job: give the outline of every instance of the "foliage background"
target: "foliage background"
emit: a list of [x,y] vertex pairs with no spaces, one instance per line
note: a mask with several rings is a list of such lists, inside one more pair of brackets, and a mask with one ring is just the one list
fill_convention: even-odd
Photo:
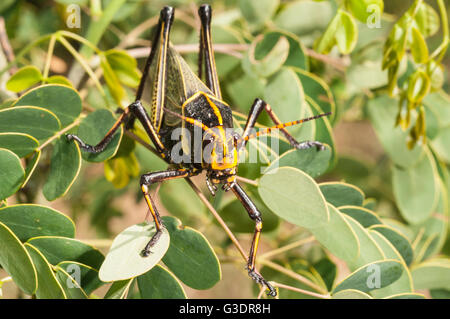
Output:
[[[405,116],[398,121],[408,130],[395,127],[399,102],[409,89],[402,86],[411,82],[417,69],[426,68],[425,48],[419,39],[413,43],[405,56],[400,58],[399,90],[389,97],[390,84],[387,72],[382,70],[383,48],[392,27],[415,1],[386,1],[380,29],[369,29],[357,9],[357,3],[379,3],[383,1],[209,1],[213,7],[213,43],[230,45],[216,51],[217,64],[224,97],[236,111],[237,125],[248,111],[255,96],[265,98],[285,122],[323,111],[333,110],[331,120],[322,120],[290,130],[299,139],[315,138],[331,146],[322,157],[314,153],[290,152],[283,165],[302,169],[291,174],[296,177],[288,186],[281,174],[273,180],[260,172],[259,166],[240,165],[240,175],[251,181],[244,184],[263,212],[265,220],[259,264],[265,277],[279,284],[281,298],[302,298],[334,295],[342,288],[342,297],[367,297],[366,291],[358,285],[366,280],[356,270],[384,259],[396,259],[397,263],[382,262],[387,278],[392,271],[393,284],[370,295],[381,298],[403,292],[417,298],[416,292],[434,298],[448,298],[450,289],[448,224],[450,144],[449,52],[442,57],[443,72],[430,77],[432,84],[425,96],[411,98],[412,121],[408,124]],[[160,8],[167,4],[177,7],[171,38],[195,70],[198,34],[197,3],[193,1],[59,1],[3,1],[0,9],[17,63],[8,65],[8,56],[2,55],[2,98],[0,113],[0,133],[18,132],[11,123],[26,122],[24,115],[10,110],[23,104],[50,108],[68,130],[90,137],[93,144],[102,137],[101,130],[112,126],[114,110],[131,102],[145,56],[142,49],[149,46],[150,30],[156,23]],[[139,173],[165,169],[164,163],[127,134],[113,144],[108,158],[80,158],[79,149],[52,135],[61,131],[57,128],[49,135],[35,131],[21,132],[36,137],[13,142],[5,134],[0,141],[0,148],[12,149],[17,155],[17,145],[23,146],[20,164],[27,169],[32,167],[38,150],[42,150],[26,186],[12,192],[2,208],[19,203],[33,203],[53,208],[70,217],[76,225],[75,238],[106,253],[114,237],[128,227],[143,221],[147,210],[138,186]],[[174,216],[206,237],[220,260],[223,279],[206,282],[207,290],[193,289],[175,267],[169,267],[178,279],[168,276],[159,294],[145,291],[145,278],[131,287],[129,297],[177,295],[180,284],[188,297],[226,298],[255,297],[260,292],[245,273],[243,260],[203,203],[185,181],[172,181],[161,185],[156,202],[163,214]],[[285,191],[298,181],[297,212],[332,210],[342,220],[344,215],[354,217],[345,223],[315,227],[310,224],[319,214],[305,215],[306,221],[284,215],[280,197],[269,198],[275,184]],[[253,226],[243,209],[227,194],[210,200],[247,251]],[[33,95],[26,90],[43,84],[74,85],[80,97],[72,89],[47,92],[63,101],[66,108],[39,104],[40,93]],[[445,31],[443,25],[433,26],[439,14],[438,1],[426,1],[436,14],[428,14],[429,29],[435,30],[426,40],[430,53],[441,44]],[[307,207],[300,192],[310,180],[303,171],[316,180],[311,187],[318,194],[327,200]],[[17,281],[6,280],[0,287],[5,298],[30,296]],[[67,4],[81,5],[81,28],[67,28]],[[16,169],[11,154],[4,151],[2,169],[10,174]],[[58,281],[64,281],[60,260],[53,262],[46,256]],[[338,37],[327,28],[340,14],[344,17]],[[423,145],[407,149],[408,136],[427,138]],[[94,282],[93,296],[104,297],[110,285],[99,286]],[[35,127],[55,125],[50,115]],[[345,250],[360,256],[356,262],[350,262]],[[202,176],[193,181],[204,191]],[[422,111],[427,125],[419,125]],[[43,255],[48,244],[42,242],[40,251]],[[205,248],[205,259],[215,254]],[[0,279],[9,277],[4,270],[0,270]],[[401,262],[402,277],[395,275]],[[271,125],[266,116],[259,123]],[[356,251],[351,243],[359,243]],[[289,149],[282,143],[283,152]]]

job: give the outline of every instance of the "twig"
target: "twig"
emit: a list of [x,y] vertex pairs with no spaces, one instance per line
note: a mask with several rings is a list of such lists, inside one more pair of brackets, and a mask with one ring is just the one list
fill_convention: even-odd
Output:
[[247,263],[248,257],[234,235],[220,216],[211,204],[200,190],[192,181],[190,178],[185,178],[188,183],[191,187],[196,193],[205,205],[210,211],[225,231],[233,243],[239,251],[241,255]]
[[306,290],[305,290],[295,287],[290,286],[275,282],[271,282],[272,285],[276,287],[285,289],[307,295],[315,297],[322,299],[330,299],[330,295],[328,294],[319,294]]
[[258,186],[258,182],[254,181],[255,180],[248,179],[244,177],[240,176],[236,176],[236,178],[238,181],[242,181],[243,182],[257,187]]
[[322,287],[302,276],[298,274],[293,271],[286,268],[266,259],[258,259],[260,263],[264,265],[280,272],[300,282],[305,284],[319,292],[324,293],[326,293]]
[[[12,63],[15,60],[14,53],[11,47],[8,37],[5,25],[4,17],[0,16],[0,44],[8,62],[8,63]],[[15,73],[17,71],[17,67],[16,66],[12,66],[9,70],[9,71],[11,75]]]
[[298,247],[315,240],[315,236],[311,236],[306,238],[305,238],[284,246],[277,249],[272,250],[264,254],[260,255],[261,260],[262,259],[267,259],[279,254],[283,253],[287,251]]

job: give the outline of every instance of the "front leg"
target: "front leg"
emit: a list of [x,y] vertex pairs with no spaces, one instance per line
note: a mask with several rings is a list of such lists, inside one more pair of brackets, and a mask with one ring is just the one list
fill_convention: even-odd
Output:
[[249,275],[253,280],[259,284],[266,286],[269,291],[268,295],[275,297],[277,295],[276,291],[270,283],[268,283],[256,269],[256,256],[263,224],[261,214],[249,197],[237,182],[229,186],[230,188],[243,205],[247,211],[249,216],[255,223],[255,230],[247,264],[247,268]]
[[[257,98],[254,102],[250,110],[244,130],[242,137],[244,141],[244,147],[248,141],[244,139],[251,134],[255,126],[257,119],[263,110],[265,110],[275,125],[281,125],[282,123],[276,115],[272,109],[269,104],[262,100]],[[315,146],[319,150],[324,150],[325,148],[323,144],[319,142],[315,141],[310,141],[298,142],[286,129],[285,127],[279,128],[292,146],[298,149],[307,149]]]
[[159,213],[149,193],[149,187],[153,184],[161,182],[172,179],[189,177],[195,175],[191,170],[185,169],[179,169],[177,170],[171,170],[155,172],[150,173],[142,175],[140,181],[141,189],[143,193],[149,209],[155,223],[156,231],[141,253],[143,257],[147,257],[151,252],[151,248],[156,244],[162,233],[163,224]]

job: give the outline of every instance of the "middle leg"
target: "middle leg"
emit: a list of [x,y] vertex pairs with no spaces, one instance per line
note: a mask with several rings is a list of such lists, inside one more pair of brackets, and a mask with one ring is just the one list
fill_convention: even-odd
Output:
[[189,177],[195,175],[195,173],[188,169],[178,169],[176,170],[171,170],[154,172],[142,175],[140,181],[141,189],[151,214],[155,223],[156,233],[152,237],[145,247],[142,252],[142,256],[147,257],[151,252],[151,248],[155,245],[162,234],[162,228],[164,227],[159,213],[154,202],[149,193],[149,189],[152,184],[159,183],[164,181],[178,178],[182,178]]

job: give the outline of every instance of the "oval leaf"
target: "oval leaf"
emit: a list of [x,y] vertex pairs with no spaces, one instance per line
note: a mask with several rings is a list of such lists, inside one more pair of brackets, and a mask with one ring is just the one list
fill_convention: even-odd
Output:
[[435,174],[435,170],[431,156],[427,150],[427,154],[413,167],[406,169],[397,166],[393,166],[392,171],[392,181],[395,198],[401,214],[408,222],[415,224],[419,223],[427,219],[431,214],[437,203],[439,193],[436,189]]
[[22,158],[28,155],[34,151],[39,145],[38,141],[33,137],[27,134],[19,133],[0,133],[0,148],[8,149],[15,153],[18,157]]
[[367,208],[354,206],[342,206],[338,209],[343,213],[350,216],[360,223],[363,227],[367,228],[373,225],[383,224],[382,223],[382,222],[376,214]]
[[116,236],[108,253],[100,269],[99,278],[104,282],[123,280],[135,277],[147,272],[155,266],[161,259],[169,248],[169,244],[171,240],[169,234],[165,228],[157,243],[152,247],[150,256],[144,257],[140,254],[150,240],[156,231],[154,224],[142,223],[129,227]]
[[43,236],[56,236],[69,237],[73,238],[75,234],[75,227],[73,221],[63,214],[49,207],[32,204],[22,204],[18,205],[12,205],[0,209],[0,220],[11,229],[22,242],[26,241],[32,237]]
[[352,289],[358,290],[364,292],[370,292],[371,290],[383,288],[391,284],[400,278],[403,269],[401,263],[395,260],[385,260],[371,263],[363,266],[355,271],[342,281],[334,288],[333,293],[335,293],[343,290]]
[[82,108],[82,101],[77,91],[72,88],[62,85],[50,84],[52,85],[44,85],[34,89],[21,96],[13,106],[34,106],[46,109],[52,112],[59,120],[62,127],[65,127],[73,122],[80,115]]
[[0,200],[5,199],[14,194],[19,189],[23,182],[25,178],[25,172],[22,166],[19,158],[16,154],[9,150],[5,149],[0,149],[0,168],[1,166],[0,175]]
[[298,168],[312,177],[315,178],[323,174],[327,170],[331,156],[331,150],[329,146],[325,146],[325,150],[321,151],[314,147],[307,149],[303,150],[299,150],[293,149],[288,151],[283,154],[278,158],[271,163],[264,173],[268,173],[271,169],[276,169],[279,167],[291,167]]
[[[214,286],[221,278],[221,271],[219,261],[207,239],[198,231],[189,227],[181,226],[181,221],[173,217],[165,216],[163,219],[164,224],[170,234],[170,246],[163,258],[164,264],[185,284],[195,289],[208,289]],[[202,276],[197,276],[201,268]]]
[[283,167],[264,175],[259,182],[258,189],[259,195],[267,206],[276,214],[282,218],[296,225],[309,228],[318,227],[328,222],[329,218],[329,213],[325,200],[316,183],[313,179],[303,172],[294,168]]
[[78,144],[74,142],[69,142],[65,137],[61,137],[56,142],[54,146],[50,164],[50,171],[46,181],[43,187],[43,194],[47,200],[52,201],[59,197],[64,196],[68,191],[77,177],[81,167],[81,153]]
[[330,215],[330,221],[321,227],[309,229],[319,243],[321,243],[330,253],[347,262],[355,260],[359,254],[360,248],[360,244],[358,238],[346,219],[343,216],[334,206],[328,204],[328,208]]
[[3,268],[12,278],[17,286],[28,295],[33,295],[36,291],[38,282],[36,270],[33,264],[30,256],[24,246],[9,228],[0,221],[0,264]]
[[438,259],[432,259],[413,267],[412,271],[412,275],[415,289],[445,289],[450,290],[450,259],[445,259],[442,258]]
[[95,290],[104,284],[99,278],[98,274],[98,270],[92,268],[92,267],[76,262],[68,261],[58,263],[57,267],[64,270],[75,279],[86,294],[91,294]]
[[79,262],[97,269],[99,269],[104,259],[102,253],[93,247],[75,239],[56,236],[43,236],[32,238],[26,241],[38,249],[47,259],[50,264],[56,265],[64,261],[72,261]]
[[392,244],[402,256],[406,264],[408,265],[412,262],[413,256],[413,251],[411,245],[406,237],[392,227],[385,225],[375,225],[369,228],[372,230],[374,230],[380,233],[389,240]]
[[24,90],[36,84],[42,80],[42,75],[39,69],[34,66],[25,66],[17,71],[15,74],[10,77],[6,84],[6,88],[11,91],[15,92],[19,92]]
[[334,206],[338,208],[341,206],[349,206],[347,205],[356,206],[362,206],[364,199],[364,193],[358,188],[350,184],[338,182],[328,182],[319,184],[320,190],[327,201]]
[[16,107],[0,110],[0,133],[9,132],[20,133],[24,133],[32,136],[41,143],[54,135],[58,131],[60,130],[60,123],[55,114],[43,108],[28,106],[23,106],[19,107]]
[[157,265],[146,273],[137,277],[137,281],[141,298],[146,299],[186,299],[186,295],[183,288],[179,282],[176,278],[172,273],[161,266]]
[[32,259],[34,266],[36,267],[38,280],[38,288],[35,294],[38,299],[66,299],[65,293],[61,285],[57,279],[50,265],[42,254],[36,248],[28,243],[24,245]]

